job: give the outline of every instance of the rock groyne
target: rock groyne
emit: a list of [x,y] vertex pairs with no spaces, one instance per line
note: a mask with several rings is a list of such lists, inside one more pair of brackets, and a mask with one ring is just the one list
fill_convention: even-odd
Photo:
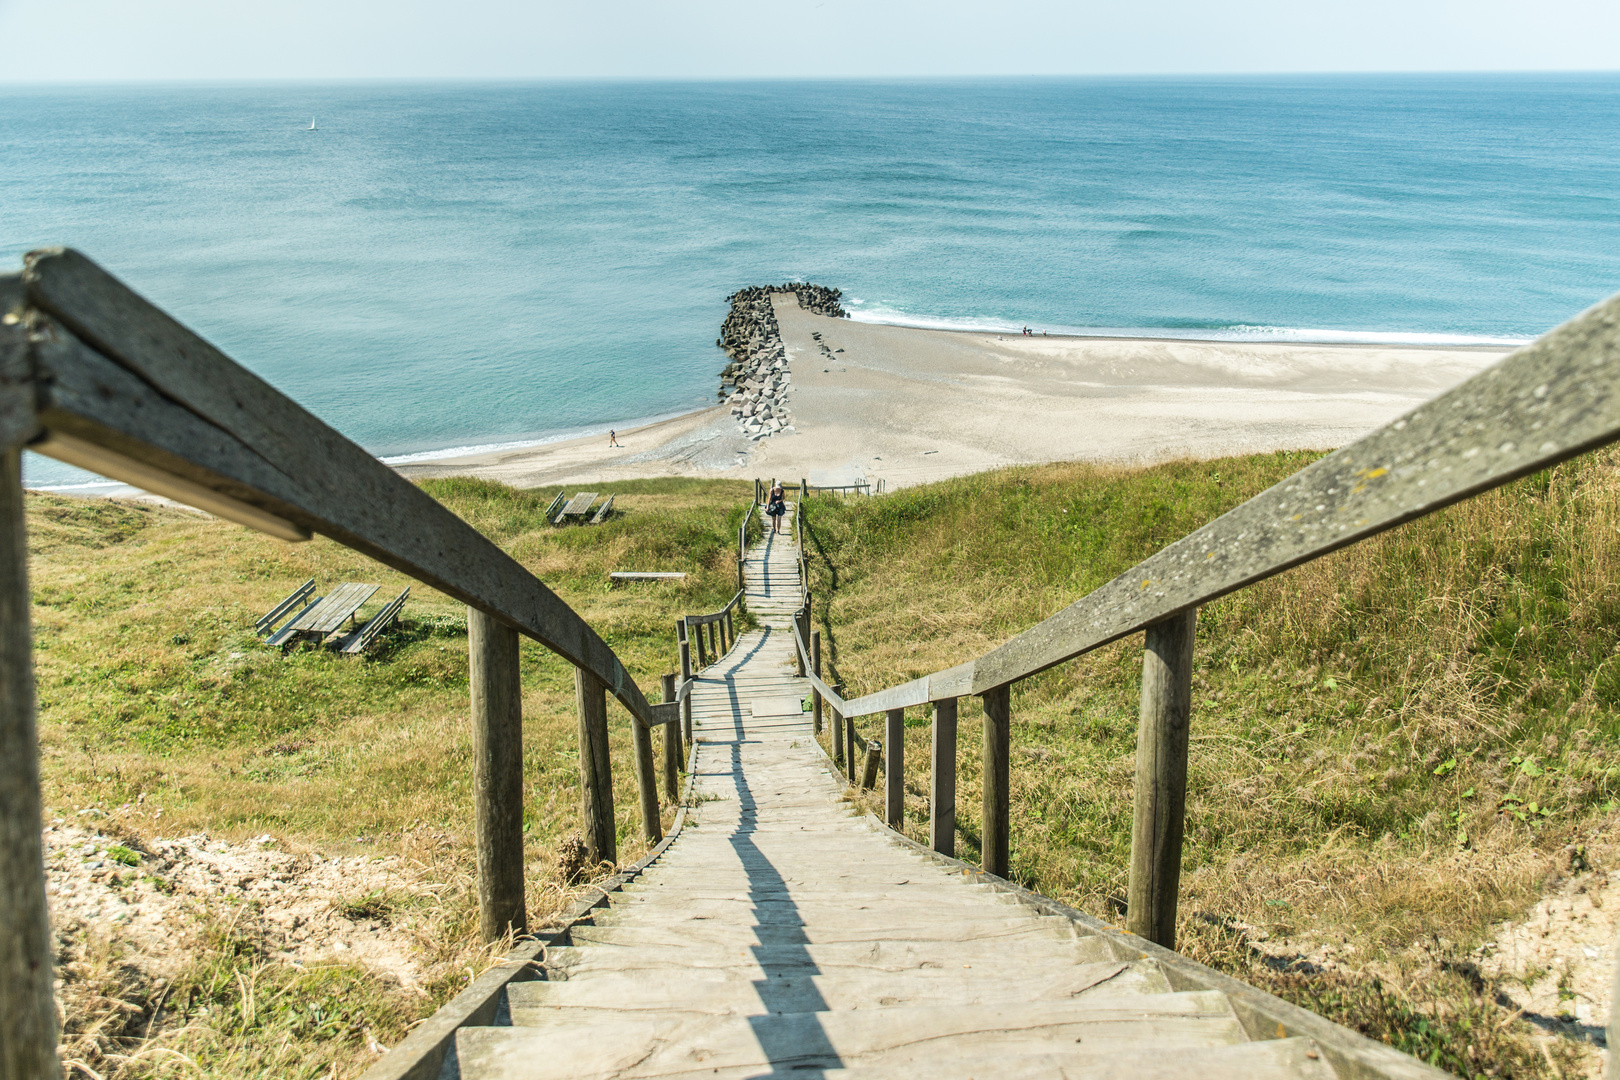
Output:
[[841,290],[805,283],[747,287],[729,296],[730,309],[715,344],[726,352],[729,362],[721,374],[720,399],[731,402],[731,412],[739,421],[740,431],[754,441],[792,428],[788,397],[792,382],[788,359],[772,305],[774,294],[793,293],[802,309],[833,318],[849,317],[840,304]]

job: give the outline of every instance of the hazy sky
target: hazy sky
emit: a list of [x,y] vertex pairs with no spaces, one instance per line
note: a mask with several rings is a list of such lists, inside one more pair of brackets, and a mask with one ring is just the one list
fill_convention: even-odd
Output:
[[221,79],[674,77],[683,78],[1377,71],[1609,70],[1620,66],[1620,4],[1612,0],[1091,0],[658,0],[542,2],[466,0],[453,4],[406,0],[24,0],[0,0],[0,82]]

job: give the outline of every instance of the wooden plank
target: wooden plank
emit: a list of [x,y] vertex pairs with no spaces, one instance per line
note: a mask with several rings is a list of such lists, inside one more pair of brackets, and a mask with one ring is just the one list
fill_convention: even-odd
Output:
[[314,597],[305,608],[301,611],[287,624],[266,639],[266,646],[277,647],[290,644],[304,633],[293,625],[297,620],[307,613],[315,609],[325,597]]
[[532,574],[431,497],[77,253],[57,250],[30,254],[24,276],[35,331],[28,344],[43,425],[75,434],[337,541],[501,619],[599,678],[631,713],[646,722],[647,701],[612,651],[594,630]]
[[684,579],[688,575],[684,572],[634,572],[616,571],[610,573],[610,581],[645,581],[678,580]]
[[578,516],[585,514],[597,497],[597,492],[584,492],[577,494],[565,504],[560,513],[561,517]]
[[1134,810],[1127,905],[1127,930],[1166,948],[1175,949],[1175,924],[1183,835],[1196,611],[1187,611],[1149,628],[1146,635],[1135,773]]
[[254,623],[256,633],[265,633],[274,628],[276,624],[298,604],[313,592],[315,587],[315,578],[310,578]]
[[590,520],[593,525],[602,523],[611,512],[615,497],[615,495],[610,494],[607,499]]
[[362,653],[399,614],[411,589],[407,587],[362,627],[346,638],[339,645],[339,652],[352,655]]
[[57,1077],[57,1016],[53,993],[53,958],[41,840],[42,817],[27,566],[28,560],[19,449],[13,447],[0,452],[0,756],[7,766],[0,773],[0,1077]]
[[473,736],[473,789],[481,934],[485,942],[526,931],[523,831],[522,726],[518,632],[476,608],[468,608],[469,674]]
[[363,583],[340,583],[324,600],[308,613],[301,615],[291,624],[295,629],[324,636],[337,630],[373,595],[380,589],[378,585]]
[[565,496],[563,492],[559,492],[548,506],[546,511],[542,514],[542,520],[551,521],[557,512],[560,505],[564,502]]

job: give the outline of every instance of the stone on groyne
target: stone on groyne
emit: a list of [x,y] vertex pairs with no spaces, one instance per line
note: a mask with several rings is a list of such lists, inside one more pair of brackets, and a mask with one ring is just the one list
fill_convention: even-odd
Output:
[[720,399],[731,402],[731,412],[738,420],[741,433],[756,441],[777,433],[791,425],[788,397],[792,382],[788,359],[771,302],[773,294],[794,293],[801,308],[816,314],[837,318],[849,317],[840,304],[841,290],[805,283],[747,287],[727,297],[731,306],[715,345],[726,352],[729,362],[721,374]]

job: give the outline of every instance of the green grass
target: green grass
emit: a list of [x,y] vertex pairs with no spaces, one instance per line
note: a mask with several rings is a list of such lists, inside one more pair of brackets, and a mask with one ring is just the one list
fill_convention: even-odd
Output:
[[[445,886],[430,910],[413,910],[395,895],[336,898],[341,909],[400,918],[421,942],[429,997],[410,994],[350,964],[301,971],[275,959],[254,914],[205,910],[194,936],[195,958],[169,992],[165,1019],[151,1034],[189,1030],[174,1046],[210,1076],[353,1075],[371,1060],[369,1038],[387,1045],[466,983],[466,968],[484,964],[476,932],[465,607],[417,583],[400,621],[364,660],[307,648],[285,653],[266,647],[251,631],[255,619],[308,577],[324,590],[345,579],[381,584],[362,619],[411,582],[400,574],[325,539],[292,546],[213,519],[144,505],[29,495],[28,513],[43,777],[48,813],[68,815],[91,805],[115,812],[133,855],[141,838],[201,832],[232,841],[270,832],[291,851],[396,853]],[[521,491],[479,480],[429,480],[424,488],[503,547],[583,615],[614,649],[648,697],[658,700],[660,675],[676,669],[675,619],[723,607],[735,590],[734,542],[750,484],[663,479],[617,484],[616,513],[601,526],[552,528],[541,519],[556,490]],[[522,643],[525,822],[531,918],[542,918],[567,904],[572,887],[557,858],[581,823],[573,668],[539,644]],[[136,979],[118,958],[128,941],[77,942],[65,958],[72,1048],[130,1054],[152,1012],[113,1015],[96,1003],[111,999],[144,1001],[162,988]],[[620,859],[629,862],[644,852],[626,712],[615,706],[608,710]],[[610,587],[608,574],[617,569],[686,571],[686,579]],[[174,1058],[161,1054],[131,1063],[97,1059],[103,1076],[145,1076]]]
[[[1240,924],[1271,939],[1343,943],[1400,967],[1414,941],[1442,939],[1460,956],[1497,920],[1520,915],[1539,894],[1555,854],[1567,844],[1608,844],[1620,795],[1620,466],[1609,452],[1565,464],[1213,603],[1199,613],[1180,937],[1185,949],[1266,986],[1274,966],[1220,944],[1217,928]],[[1314,459],[1316,454],[1272,454],[1131,470],[1070,465],[1000,471],[897,492],[885,498],[814,501],[806,518],[825,656],[851,695],[871,692],[978,656]],[[1141,640],[1138,636],[1021,682],[1013,689],[1012,876],[1106,919],[1119,919],[1127,880]],[[1364,993],[1319,993],[1294,974],[1273,988],[1355,1022],[1404,1047],[1408,1038],[1446,1043],[1436,1060],[1464,1073],[1477,1058],[1429,1007],[1430,1031],[1419,1039],[1394,1005],[1372,1010]],[[977,860],[980,786],[976,701],[962,702],[958,852]],[[926,768],[908,776],[907,832],[926,839]],[[917,709],[907,720],[907,760],[927,762],[929,717]],[[1530,1075],[1548,1063],[1538,1050],[1511,1074]]]

